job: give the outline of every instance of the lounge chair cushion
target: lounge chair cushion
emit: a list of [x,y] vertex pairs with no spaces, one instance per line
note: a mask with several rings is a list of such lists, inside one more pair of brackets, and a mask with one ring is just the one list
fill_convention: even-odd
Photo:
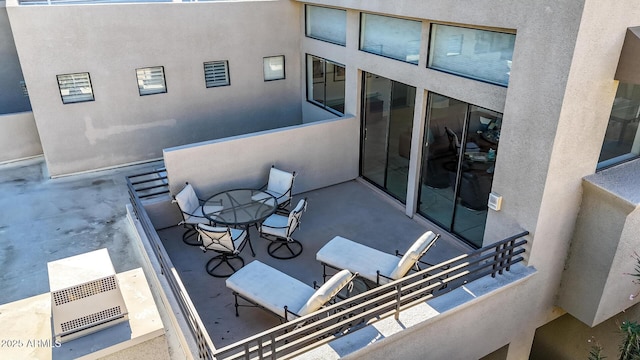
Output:
[[410,247],[397,264],[395,268],[388,276],[395,280],[404,277],[422,256],[436,237],[434,233],[430,231],[427,231],[417,239],[411,247]]
[[[389,276],[395,269],[398,263],[398,257],[372,248],[342,237],[336,236],[319,250],[316,256],[317,260],[339,269],[348,269],[373,282],[377,282],[377,271],[379,270],[382,275]],[[387,279],[381,278],[380,283],[388,283]]]
[[251,300],[270,311],[284,318],[285,314],[284,306],[287,306],[290,311],[295,311],[302,308],[309,299],[315,292],[314,288],[292,277],[257,260],[255,260],[250,263],[239,270],[226,280],[226,286],[239,294],[243,297]]
[[352,275],[349,270],[342,270],[333,276],[319,288],[297,312],[301,316],[311,313],[319,309],[335,296],[342,289],[350,282]]

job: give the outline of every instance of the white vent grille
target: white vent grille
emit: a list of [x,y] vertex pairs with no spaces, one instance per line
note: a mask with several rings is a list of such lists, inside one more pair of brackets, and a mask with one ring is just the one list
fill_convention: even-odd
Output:
[[71,103],[89,101],[93,101],[94,99],[89,73],[83,73],[57,75],[57,77],[60,93],[64,104]]
[[96,294],[113,290],[117,288],[117,283],[115,277],[110,277],[83,284],[77,286],[52,293],[55,304],[57,306],[73,301],[82,299]]
[[139,90],[139,95],[147,95],[167,92],[165,79],[164,68],[163,66],[158,66],[156,67],[142,68],[136,69],[136,72]]
[[51,292],[51,306],[54,334],[57,341],[66,342],[110,326],[115,325],[128,319],[128,312],[114,268],[106,248],[48,263],[49,281]]
[[204,71],[206,87],[208,88],[212,87],[225,86],[230,85],[228,67],[228,61],[214,61],[204,63]]
[[71,332],[85,328],[90,326],[94,326],[109,320],[123,316],[120,306],[117,306],[112,308],[106,309],[86,316],[62,323],[61,324],[62,331],[66,333]]

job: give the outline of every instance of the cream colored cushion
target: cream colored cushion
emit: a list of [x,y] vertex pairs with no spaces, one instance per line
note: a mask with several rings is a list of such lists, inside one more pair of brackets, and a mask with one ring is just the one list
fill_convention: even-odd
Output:
[[350,271],[346,270],[341,270],[341,271],[332,276],[328,281],[319,288],[297,312],[298,315],[303,316],[311,313],[319,309],[334,297],[342,289],[350,282],[352,275]]
[[395,268],[388,277],[396,280],[406,275],[409,271],[421,257],[426,250],[431,247],[437,236],[432,231],[426,231],[423,235],[419,237],[399,261]]

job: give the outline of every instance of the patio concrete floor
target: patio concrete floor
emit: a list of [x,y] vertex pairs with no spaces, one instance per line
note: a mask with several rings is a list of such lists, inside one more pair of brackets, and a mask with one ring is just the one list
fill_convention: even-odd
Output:
[[[293,205],[302,197],[308,197],[308,208],[301,221],[301,226],[293,236],[305,246],[302,254],[294,259],[281,260],[270,257],[267,253],[268,241],[261,238],[254,227],[249,230],[256,257],[252,256],[248,245],[244,248],[241,254],[247,264],[254,260],[259,260],[310,285],[315,281],[322,283],[322,266],[315,259],[316,252],[334,236],[339,235],[388,253],[394,253],[396,249],[404,252],[424,231],[431,230],[442,235],[434,247],[425,255],[424,260],[435,264],[471,250],[468,246],[423,220],[415,220],[407,217],[397,204],[359,180],[355,180],[294,196]],[[240,317],[235,317],[234,297],[225,285],[225,280],[208,275],[205,270],[205,263],[217,253],[210,251],[205,253],[197,247],[186,245],[181,238],[184,228],[172,227],[158,232],[160,237],[190,296],[216,348],[225,346],[280,324],[279,319],[267,312],[257,308],[240,307]]]

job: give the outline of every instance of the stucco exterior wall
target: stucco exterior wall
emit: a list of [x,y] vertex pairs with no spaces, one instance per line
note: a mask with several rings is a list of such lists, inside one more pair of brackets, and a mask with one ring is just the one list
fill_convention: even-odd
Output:
[[[614,74],[627,27],[636,25],[640,9],[636,2],[626,1],[622,4],[591,0],[566,2],[488,1],[477,7],[463,1],[363,1],[328,0],[309,2],[317,5],[353,9],[348,11],[347,46],[341,47],[306,38],[302,43],[303,51],[335,61],[347,63],[347,73],[354,68],[375,73],[418,88],[448,96],[503,113],[499,153],[497,157],[492,190],[503,196],[502,210],[488,214],[484,245],[525,229],[534,235],[527,255],[530,264],[539,271],[536,290],[516,305],[528,320],[522,323],[508,320],[511,334],[527,334],[529,345],[535,328],[562,314],[562,310],[555,307],[557,293],[581,200],[582,178],[595,170],[616,88]],[[503,29],[517,33],[509,86],[505,88],[426,69],[427,40],[430,22],[447,23]],[[358,51],[359,28],[357,20],[359,11],[423,20],[423,47],[418,66],[407,64]],[[506,342],[518,342],[510,350],[510,359],[526,356],[527,342],[514,336]],[[495,330],[487,328],[476,328],[477,333],[490,334]],[[407,213],[412,214],[413,201],[407,200]],[[414,127],[414,138],[419,136],[424,119],[421,126]],[[346,98],[347,105],[356,103],[356,99]],[[518,353],[516,346],[525,349]]]
[[30,111],[31,109],[29,98],[24,96],[20,83],[23,79],[21,67],[18,58],[6,8],[5,1],[0,1],[0,65],[0,97],[0,114],[16,113]]
[[[298,4],[286,0],[276,1],[109,4],[38,6],[17,6],[16,0],[10,0],[7,5],[18,53],[29,88],[34,114],[41,137],[49,172],[52,176],[158,158],[163,148],[301,123],[301,117]],[[55,75],[89,71],[96,101],[68,104],[62,104]],[[139,96],[135,68],[164,65],[167,93]],[[228,60],[231,86],[206,88],[204,82],[203,61]],[[265,82],[263,75],[263,56],[285,55],[285,79]]]
[[23,112],[19,113],[0,115],[0,163],[42,155],[42,148],[32,112]]
[[293,190],[295,194],[328,186],[356,178],[358,173],[359,146],[353,139],[358,137],[359,126],[357,119],[352,117],[316,122],[274,131],[268,131],[163,150],[171,194],[175,194],[180,191],[186,182],[191,183],[201,197],[234,188],[259,188],[267,182],[270,167],[274,165],[283,170],[296,172]]
[[635,160],[605,170],[585,178],[583,198],[570,251],[560,289],[558,303],[576,318],[593,327],[639,302],[637,298],[630,300],[628,295],[637,293],[639,287],[632,282],[633,277],[624,274],[633,273],[637,263],[634,257],[640,244],[640,184],[637,180],[637,175],[640,171],[640,160]]

